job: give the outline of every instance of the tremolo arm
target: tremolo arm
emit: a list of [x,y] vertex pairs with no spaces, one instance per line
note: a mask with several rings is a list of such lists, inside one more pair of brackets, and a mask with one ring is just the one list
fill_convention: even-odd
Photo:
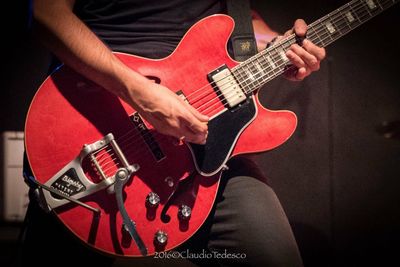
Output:
[[[31,177],[31,178],[40,188],[46,190],[41,190],[44,196],[46,204],[49,209],[53,209],[64,205],[71,202],[77,204],[96,212],[100,211],[78,200],[82,198],[93,194],[101,190],[106,190],[110,193],[114,193],[117,201],[118,208],[123,219],[123,229],[128,232],[137,245],[143,255],[147,255],[147,249],[136,230],[135,222],[129,216],[124,205],[123,196],[123,187],[130,179],[133,173],[138,172],[139,166],[136,164],[130,165],[127,159],[111,133],[105,136],[101,139],[91,144],[85,144],[78,156],[65,166],[44,184],[40,183]],[[107,176],[100,163],[96,158],[95,154],[110,147],[123,166],[112,175]],[[101,177],[101,181],[96,184],[87,178],[82,167],[82,162],[88,156]]]

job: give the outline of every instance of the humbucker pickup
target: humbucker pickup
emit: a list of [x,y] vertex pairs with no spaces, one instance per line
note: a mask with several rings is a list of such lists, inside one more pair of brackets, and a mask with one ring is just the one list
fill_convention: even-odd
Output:
[[246,96],[237,82],[230,70],[225,64],[219,68],[215,70],[208,75],[209,80],[213,88],[220,91],[221,95],[225,100],[224,104],[227,104],[230,108],[234,107],[246,99]]

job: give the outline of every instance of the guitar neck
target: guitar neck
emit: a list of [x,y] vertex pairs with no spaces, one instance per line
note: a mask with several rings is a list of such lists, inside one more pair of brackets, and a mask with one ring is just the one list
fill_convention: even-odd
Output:
[[[314,22],[308,25],[307,38],[315,44],[321,47],[325,47],[382,12],[395,4],[400,0],[353,0]],[[250,93],[286,71],[290,63],[285,54],[292,44],[298,42],[298,38],[293,34],[245,61],[233,68],[232,72],[241,86],[245,93]]]

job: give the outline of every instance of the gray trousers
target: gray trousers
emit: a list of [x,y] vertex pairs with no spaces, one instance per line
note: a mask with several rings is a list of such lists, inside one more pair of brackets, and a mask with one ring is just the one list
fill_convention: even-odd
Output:
[[86,262],[93,266],[217,266],[286,266],[291,267],[302,266],[302,262],[298,248],[287,218],[276,195],[254,162],[244,157],[235,157],[228,162],[229,170],[225,172],[221,180],[220,187],[213,209],[205,223],[194,236],[174,251],[181,253],[178,258],[166,258],[166,254],[159,254],[159,258],[125,259],[112,259],[96,253],[81,244],[54,218],[40,209],[35,201],[31,201],[27,214],[25,226],[22,233],[22,240],[19,266],[80,266]]

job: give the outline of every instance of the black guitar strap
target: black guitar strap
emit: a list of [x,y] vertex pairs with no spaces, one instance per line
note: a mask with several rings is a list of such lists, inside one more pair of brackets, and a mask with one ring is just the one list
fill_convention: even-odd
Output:
[[226,0],[227,10],[227,14],[233,18],[235,22],[235,27],[231,37],[231,43],[233,55],[234,59],[238,61],[243,61],[256,54],[257,52],[257,47],[256,43],[253,29],[252,24],[250,4],[249,0]]

